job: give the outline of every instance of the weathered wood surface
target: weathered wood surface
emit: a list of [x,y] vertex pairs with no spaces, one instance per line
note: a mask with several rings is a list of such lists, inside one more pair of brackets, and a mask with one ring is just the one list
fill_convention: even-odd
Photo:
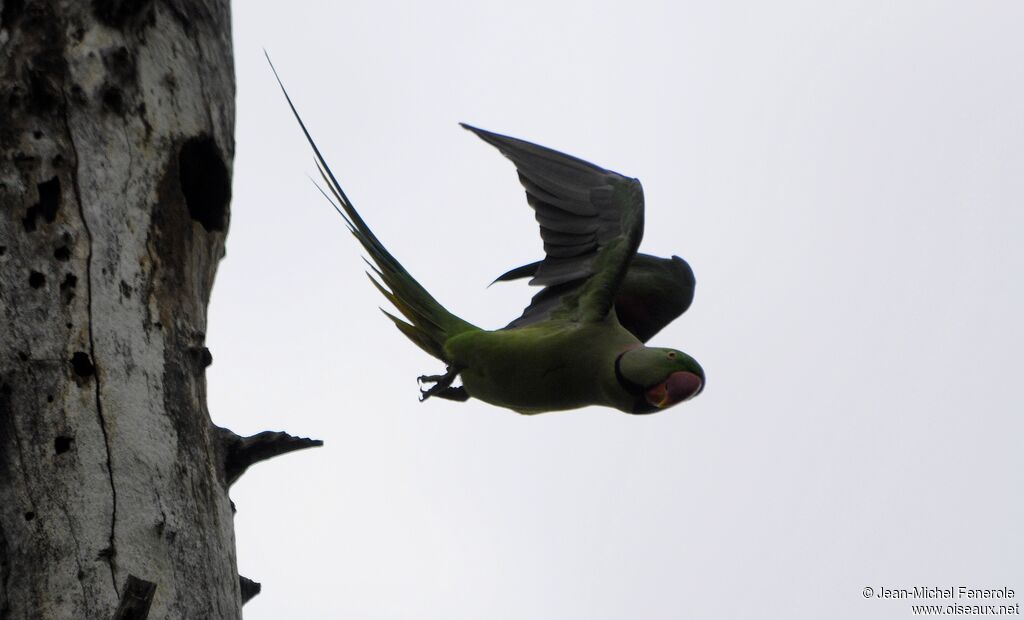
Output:
[[0,618],[112,618],[130,576],[155,585],[150,612],[152,618],[238,618],[242,602],[221,437],[206,411],[204,370],[211,358],[204,344],[207,304],[228,226],[234,119],[234,81],[228,0],[95,0],[91,2],[3,0],[0,15]]

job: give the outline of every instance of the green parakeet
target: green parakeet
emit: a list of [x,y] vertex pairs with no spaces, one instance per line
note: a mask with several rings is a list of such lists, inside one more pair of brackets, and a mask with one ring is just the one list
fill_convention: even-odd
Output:
[[[418,378],[430,388],[422,390],[421,400],[434,396],[456,400],[474,398],[527,415],[594,405],[612,407],[631,414],[654,413],[696,396],[705,386],[705,373],[695,359],[678,350],[645,346],[643,342],[685,309],[692,296],[693,274],[681,258],[663,259],[636,254],[643,232],[644,202],[639,181],[539,145],[463,125],[513,161],[539,224],[545,251],[544,260],[512,271],[498,279],[533,276],[533,283],[545,286],[520,317],[501,330],[484,330],[456,316],[435,300],[382,245],[345,195],[285,91],[288,103],[312,148],[335,207],[372,260],[370,279],[404,319],[384,311],[402,333],[427,353],[446,364],[446,373]],[[617,307],[635,323],[628,330],[619,319]],[[461,377],[462,387],[451,385]]]

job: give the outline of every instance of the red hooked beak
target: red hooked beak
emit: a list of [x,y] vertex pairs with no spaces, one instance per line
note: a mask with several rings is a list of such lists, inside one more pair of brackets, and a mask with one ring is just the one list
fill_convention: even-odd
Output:
[[696,374],[684,371],[678,371],[673,373],[663,382],[647,390],[645,396],[648,403],[660,409],[666,408],[691,398],[700,392],[703,387],[703,380]]

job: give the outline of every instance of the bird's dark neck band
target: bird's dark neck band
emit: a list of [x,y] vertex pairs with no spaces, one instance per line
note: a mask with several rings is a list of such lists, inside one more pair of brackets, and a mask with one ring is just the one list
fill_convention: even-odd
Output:
[[624,376],[621,371],[621,361],[627,350],[617,356],[614,366],[616,378],[619,384],[625,391],[631,395],[636,396],[644,395],[645,391],[644,387],[631,381]]

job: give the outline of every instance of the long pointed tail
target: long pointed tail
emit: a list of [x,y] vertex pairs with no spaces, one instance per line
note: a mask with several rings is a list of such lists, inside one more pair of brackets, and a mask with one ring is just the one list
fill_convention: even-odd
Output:
[[321,188],[317,186],[342,217],[350,230],[370,256],[373,262],[366,261],[375,276],[367,271],[367,275],[373,284],[409,322],[405,321],[386,311],[382,310],[408,338],[429,354],[447,363],[451,363],[444,352],[444,342],[453,335],[478,328],[449,312],[420,285],[388,251],[372,232],[351,203],[329,167],[297,111],[268,55],[267,59],[291,109],[314,153],[319,170],[334,199]]

